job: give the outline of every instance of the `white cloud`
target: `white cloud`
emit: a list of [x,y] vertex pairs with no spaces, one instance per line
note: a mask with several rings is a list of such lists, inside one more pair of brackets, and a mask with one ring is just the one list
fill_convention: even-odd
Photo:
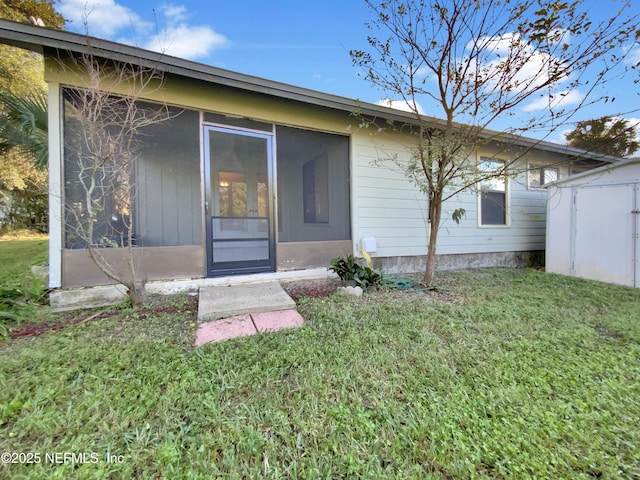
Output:
[[554,94],[542,96],[526,105],[522,109],[523,111],[530,112],[542,110],[549,108],[557,109],[576,104],[583,100],[584,95],[576,90],[569,91],[563,91],[554,93]]
[[[494,38],[485,38],[478,41],[479,45],[486,45],[493,58],[487,62],[482,70],[489,85],[499,86],[501,90],[507,89],[516,92],[528,92],[535,91],[548,83],[550,79],[550,73],[560,66],[559,59],[548,53],[534,49],[530,44],[522,43],[521,37],[516,33],[510,33]],[[522,107],[523,112],[534,112],[550,108],[556,109],[577,104],[584,99],[584,95],[576,90],[564,90],[547,95],[543,94]],[[553,44],[571,43],[571,36],[567,31],[557,30],[551,40]],[[553,82],[552,87],[557,87],[570,78],[566,76]],[[507,61],[512,68],[511,74],[507,72],[500,63]],[[499,84],[507,80],[506,85]],[[496,80],[491,79],[495,76]]]
[[71,21],[76,30],[85,32],[85,23],[88,35],[109,38],[126,28],[133,28],[137,31],[143,31],[149,28],[150,24],[143,22],[139,15],[130,9],[111,0],[60,0],[56,8],[66,19]]
[[626,118],[630,125],[633,125],[638,132],[638,133],[640,137],[640,118],[629,117],[631,118]]
[[185,21],[188,17],[188,13],[186,7],[182,5],[165,4],[160,7],[161,11],[167,19],[176,22]]
[[634,47],[625,51],[628,55],[626,59],[626,63],[628,64],[635,65],[640,64],[640,46],[634,46]]
[[[518,33],[508,33],[497,37],[484,37],[468,43],[465,49],[479,48],[488,53],[484,63],[477,69],[479,73],[480,81],[488,86],[499,87],[503,90],[508,86],[509,90],[516,92],[529,91],[534,90],[547,83],[553,70],[560,65],[559,59],[548,53],[534,49],[532,45],[525,43]],[[569,43],[572,39],[568,32],[558,30],[553,39],[552,43]],[[566,81],[569,77],[565,77],[553,82],[557,85]],[[507,61],[508,69],[504,66]]]
[[139,46],[169,55],[192,59],[202,58],[210,55],[212,51],[229,43],[228,39],[207,25],[192,25],[188,22],[190,14],[184,5],[164,4],[154,12],[158,15],[154,24],[165,26],[159,30],[153,23],[144,21],[140,15],[129,8],[119,4],[114,0],[60,0],[57,8],[64,17],[71,21],[77,30],[84,31],[84,24],[86,23],[89,35],[110,39],[116,39],[120,42]]
[[208,26],[191,26],[184,24],[168,27],[158,34],[153,36],[147,40],[143,47],[144,48],[183,58],[193,59],[205,57],[210,54],[212,50],[222,47],[229,43],[226,37],[217,33]]
[[[386,98],[388,99],[382,99],[377,102],[377,105],[383,106],[395,109],[414,113],[414,108],[407,103],[406,101],[402,100],[393,100]],[[416,102],[416,106],[418,114],[424,114],[423,108],[420,104]]]

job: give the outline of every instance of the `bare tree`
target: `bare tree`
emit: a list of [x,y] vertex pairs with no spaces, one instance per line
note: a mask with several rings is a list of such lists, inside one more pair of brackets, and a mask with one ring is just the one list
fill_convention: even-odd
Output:
[[139,267],[135,222],[138,187],[142,181],[137,164],[144,145],[145,128],[168,120],[172,116],[166,105],[147,103],[140,100],[162,87],[163,75],[157,70],[136,65],[107,61],[87,54],[63,63],[64,67],[77,74],[82,88],[66,89],[65,94],[65,171],[66,193],[65,207],[66,243],[70,248],[86,248],[90,257],[99,269],[109,278],[124,285],[133,305],[147,303],[146,279]]
[[[391,0],[378,2],[366,0],[373,14],[367,49],[351,51],[352,61],[372,84],[383,89],[389,98],[399,100],[414,114],[416,142],[411,161],[403,167],[407,176],[429,199],[430,228],[428,233],[427,260],[423,283],[430,286],[434,274],[437,242],[443,203],[465,190],[481,188],[491,181],[512,172],[513,165],[526,151],[522,150],[507,161],[478,163],[469,158],[478,146],[514,140],[523,133],[542,130],[548,134],[567,124],[580,109],[599,101],[613,101],[600,89],[606,82],[635,66],[626,63],[633,46],[638,44],[638,19],[622,15],[631,2],[624,2],[614,17],[599,23],[590,22],[586,8],[578,1],[570,3],[548,0],[525,0],[517,2],[506,0]],[[545,108],[525,119],[525,105],[543,100]],[[422,116],[420,101],[428,101],[437,119]],[[513,126],[497,132],[487,130],[508,118]],[[459,219],[463,211],[459,208],[453,212],[453,220]]]

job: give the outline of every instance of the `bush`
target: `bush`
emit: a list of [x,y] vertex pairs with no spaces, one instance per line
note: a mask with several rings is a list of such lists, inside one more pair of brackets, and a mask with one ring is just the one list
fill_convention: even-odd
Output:
[[0,230],[5,231],[20,229],[26,229],[36,231],[42,233],[46,233],[48,229],[48,202],[46,190],[35,189],[37,190],[15,190],[11,192],[11,201],[6,204],[3,209],[3,218],[1,219]]
[[371,265],[361,266],[351,254],[346,257],[337,257],[332,259],[330,263],[329,270],[334,271],[343,282],[352,281],[364,290],[370,287],[376,287],[382,284],[383,280],[383,273],[378,269],[372,268]]

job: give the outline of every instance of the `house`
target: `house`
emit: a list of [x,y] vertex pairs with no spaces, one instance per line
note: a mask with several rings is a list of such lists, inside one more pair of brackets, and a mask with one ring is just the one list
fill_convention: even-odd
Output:
[[[45,54],[45,78],[49,86],[50,214],[50,287],[66,289],[110,283],[94,265],[83,245],[69,230],[68,209],[81,198],[68,136],[81,127],[69,112],[80,100],[76,94],[83,81],[66,62],[88,51],[94,58],[143,66],[164,73],[164,83],[144,100],[169,106],[176,114],[147,132],[137,175],[141,184],[133,219],[136,248],[142,274],[147,280],[198,279],[266,272],[285,272],[326,267],[332,257],[353,253],[358,256],[364,238],[376,264],[391,273],[423,270],[428,224],[425,196],[393,165],[376,165],[381,158],[407,161],[414,137],[398,132],[360,129],[354,112],[365,118],[405,125],[417,123],[410,113],[241,74],[124,45],[71,33],[0,20],[0,41]],[[525,152],[512,174],[482,186],[481,192],[465,191],[446,203],[438,246],[439,268],[519,265],[539,256],[545,247],[546,183],[611,159],[556,144],[522,137],[499,137],[471,155],[469,161],[491,167]],[[450,219],[451,211],[462,206],[467,212],[458,225]],[[116,223],[127,213],[114,211],[107,214]],[[436,128],[442,123],[437,118],[424,117]]]
[[547,219],[546,271],[634,287],[640,287],[640,158],[634,158],[598,168],[551,183],[548,187]]

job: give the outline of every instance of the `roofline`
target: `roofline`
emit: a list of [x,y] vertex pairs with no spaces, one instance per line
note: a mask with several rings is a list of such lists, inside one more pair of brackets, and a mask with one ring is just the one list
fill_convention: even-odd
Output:
[[[226,86],[346,112],[381,118],[417,125],[419,121],[413,113],[300,87],[235,72],[164,54],[81,34],[0,19],[0,42],[10,45],[44,54],[47,49],[55,49],[82,54],[87,53],[103,58],[135,64],[173,74]],[[534,148],[570,156],[607,162],[618,162],[618,158],[605,155],[551,142],[484,129],[485,137],[528,148]],[[436,117],[422,116],[423,121],[436,127],[445,127],[445,121]]]
[[605,165],[569,176],[544,185],[545,188],[556,186],[592,175],[597,175],[611,171],[618,168],[633,164],[640,163],[640,157],[632,157],[634,158],[624,159],[612,164]]

